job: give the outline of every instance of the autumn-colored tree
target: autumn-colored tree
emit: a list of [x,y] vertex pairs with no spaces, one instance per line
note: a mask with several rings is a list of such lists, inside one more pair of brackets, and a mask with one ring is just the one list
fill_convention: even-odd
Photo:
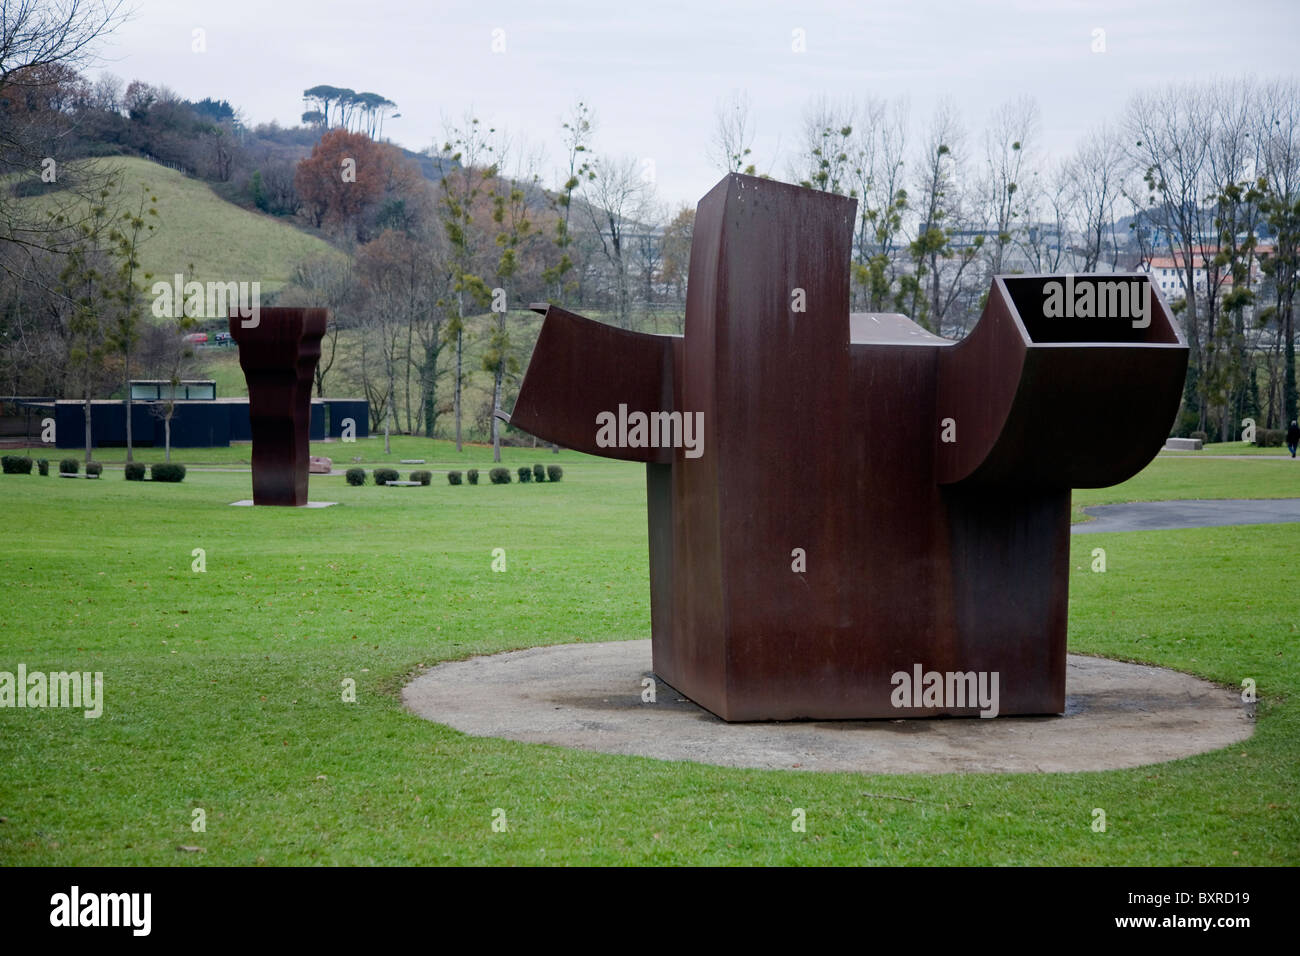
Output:
[[382,147],[363,134],[334,129],[324,133],[309,157],[299,162],[294,182],[306,213],[315,227],[355,228],[363,214],[379,201],[391,176],[394,150]]

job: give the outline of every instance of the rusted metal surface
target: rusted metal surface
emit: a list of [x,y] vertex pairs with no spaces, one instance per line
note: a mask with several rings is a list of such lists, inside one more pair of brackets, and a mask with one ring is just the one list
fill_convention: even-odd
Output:
[[234,314],[229,317],[230,332],[238,344],[240,362],[248,385],[252,448],[253,501],[255,505],[304,506],[308,501],[310,398],[314,372],[321,353],[320,342],[327,326],[327,309],[295,308],[260,308],[254,326],[244,327],[255,320]]
[[[1151,290],[1149,322],[1045,317],[1044,289],[1060,277],[997,278],[977,328],[959,344],[932,335],[899,315],[849,315],[849,260],[856,203],[848,199],[733,173],[700,201],[695,222],[684,337],[632,334],[550,307],[511,420],[539,437],[595,454],[646,462],[654,672],[671,685],[725,720],[973,715],[992,709],[952,697],[903,696],[899,673],[997,675],[997,714],[1052,714],[1064,710],[1070,487],[1110,485],[1134,474],[1156,454],[1176,413],[1188,351],[1165,306]],[[686,448],[610,447],[598,440],[598,421],[619,407],[702,416],[703,442],[691,455]],[[1096,281],[1150,282],[1140,275],[1071,277],[1078,288]]]

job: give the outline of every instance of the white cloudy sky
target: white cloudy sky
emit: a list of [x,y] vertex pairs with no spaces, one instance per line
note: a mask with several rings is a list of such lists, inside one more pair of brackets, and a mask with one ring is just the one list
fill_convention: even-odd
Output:
[[[440,140],[444,122],[468,111],[546,152],[548,171],[560,160],[559,123],[568,106],[580,98],[592,105],[598,121],[595,151],[652,160],[662,201],[693,204],[721,175],[706,158],[716,103],[735,89],[751,96],[759,170],[783,175],[804,104],[817,94],[908,97],[914,125],[919,126],[943,96],[954,100],[969,127],[978,128],[991,107],[1024,91],[1037,97],[1043,117],[1042,145],[1065,154],[1085,128],[1120,112],[1133,91],[1173,81],[1252,72],[1262,77],[1293,72],[1300,14],[1297,0],[1130,0],[1088,3],[1018,0],[872,0],[783,3],[655,0],[651,2],[527,0],[465,2],[382,0],[132,0],[136,13],[104,46],[104,68],[124,78],[165,84],[187,98],[225,98],[251,122],[298,123],[304,88],[322,83],[377,92],[397,102],[402,117],[388,120],[384,135],[413,150]],[[191,52],[193,29],[206,30],[206,53]],[[805,31],[807,52],[791,52],[794,29]],[[1092,53],[1093,30],[1105,30],[1105,53]],[[492,30],[504,30],[505,53],[492,53]]]

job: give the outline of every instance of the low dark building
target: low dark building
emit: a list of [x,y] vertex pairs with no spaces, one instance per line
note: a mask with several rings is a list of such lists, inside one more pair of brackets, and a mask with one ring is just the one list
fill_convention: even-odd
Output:
[[[171,422],[171,446],[175,448],[198,447],[224,447],[234,442],[247,442],[252,440],[248,398],[177,400]],[[313,399],[311,408],[310,441],[323,441],[327,437],[341,439],[347,419],[354,421],[354,437],[363,438],[369,435],[367,402],[359,399]],[[93,400],[92,407],[92,442],[99,447],[121,447],[126,445],[126,405],[120,400]],[[140,447],[165,445],[165,426],[160,402],[136,400],[131,405],[133,442]],[[84,403],[77,400],[59,400],[52,403],[56,425],[56,448],[84,448]]]

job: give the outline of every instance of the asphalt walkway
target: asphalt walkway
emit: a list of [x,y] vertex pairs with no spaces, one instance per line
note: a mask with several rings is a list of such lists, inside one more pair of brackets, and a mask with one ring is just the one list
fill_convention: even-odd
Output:
[[1097,520],[1071,526],[1073,534],[1193,528],[1199,527],[1300,522],[1300,498],[1247,500],[1228,499],[1220,500],[1178,500],[1090,506],[1082,510]]

